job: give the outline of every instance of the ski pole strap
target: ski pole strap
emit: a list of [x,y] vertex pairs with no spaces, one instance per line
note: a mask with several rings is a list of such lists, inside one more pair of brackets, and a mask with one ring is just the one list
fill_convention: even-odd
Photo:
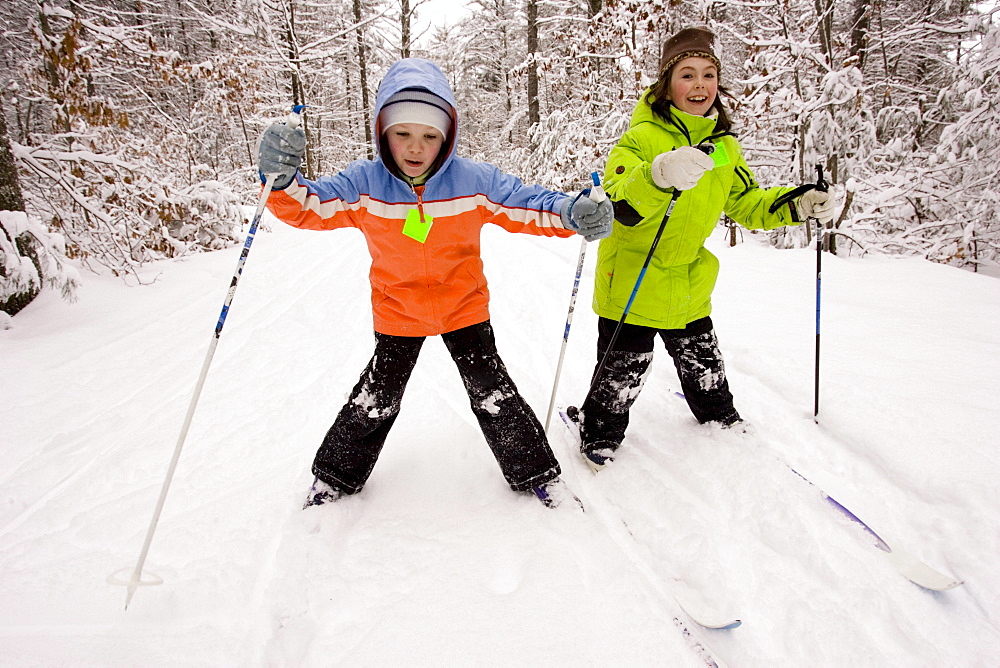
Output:
[[814,184],[803,184],[784,194],[777,198],[768,209],[768,213],[775,213],[779,208],[800,197],[807,192],[814,189],[823,192],[828,192],[829,188],[829,184],[824,180],[822,165],[817,164],[817,182]]
[[780,196],[773,202],[768,209],[768,213],[775,213],[780,207],[785,205],[798,198],[810,190],[817,189],[817,184],[805,184],[795,188]]

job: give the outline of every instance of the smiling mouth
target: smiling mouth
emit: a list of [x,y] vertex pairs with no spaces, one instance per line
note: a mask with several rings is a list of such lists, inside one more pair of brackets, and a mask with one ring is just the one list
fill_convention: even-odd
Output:
[[688,101],[694,104],[701,104],[707,101],[707,96],[696,96],[694,97],[688,97]]

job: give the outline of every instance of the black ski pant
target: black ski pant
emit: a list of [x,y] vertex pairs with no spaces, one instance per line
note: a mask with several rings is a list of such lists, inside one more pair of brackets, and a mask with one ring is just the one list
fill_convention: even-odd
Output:
[[[582,407],[581,437],[584,451],[589,452],[603,449],[616,450],[623,440],[629,421],[629,410],[639,394],[652,361],[655,337],[660,336],[674,363],[686,401],[694,416],[700,423],[715,422],[728,425],[740,420],[726,379],[723,361],[711,319],[706,317],[688,324],[684,329],[658,329],[624,323],[591,396]],[[611,319],[600,318],[597,352],[598,367],[605,354],[618,323]]]
[[[542,426],[513,383],[496,349],[494,334],[489,321],[443,334],[442,338],[457,367],[468,394],[473,412],[508,484],[514,491],[523,491],[556,477],[561,470],[548,443]],[[426,337],[404,337],[375,333],[376,345],[373,356],[344,406],[326,435],[313,463],[312,472],[321,480],[349,494],[359,492],[370,476],[383,446],[399,412],[403,394]]]

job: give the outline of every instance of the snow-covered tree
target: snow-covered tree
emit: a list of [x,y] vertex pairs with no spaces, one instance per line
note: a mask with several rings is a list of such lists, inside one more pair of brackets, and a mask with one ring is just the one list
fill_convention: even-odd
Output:
[[[568,190],[583,186],[627,127],[635,102],[655,75],[662,41],[684,25],[707,25],[716,32],[736,133],[760,182],[768,186],[812,182],[817,162],[848,197],[837,219],[843,249],[910,253],[971,267],[997,259],[995,160],[997,39],[991,15],[977,12],[967,0],[854,0],[846,4],[823,0],[474,0],[465,19],[424,39],[418,51],[412,27],[424,0],[153,0],[138,4],[124,0],[12,0],[0,20],[0,80],[7,107],[12,154],[25,182],[34,185],[23,193],[29,220],[65,240],[66,253],[86,266],[137,278],[142,262],[225,246],[237,240],[245,203],[257,193],[254,147],[263,127],[285,116],[293,103],[306,104],[306,175],[327,174],[371,152],[371,111],[378,82],[391,61],[408,54],[435,59],[450,78],[462,112],[462,151],[529,180]],[[767,233],[776,246],[800,246],[810,240],[807,228]]]
[[[105,266],[117,275],[138,277],[137,268],[150,259],[175,256],[181,248],[219,248],[235,240],[233,232],[242,221],[237,197],[219,178],[231,179],[235,160],[246,166],[246,149],[239,142],[221,141],[215,120],[225,99],[212,84],[226,82],[226,75],[211,60],[195,63],[183,60],[176,51],[159,47],[147,26],[136,28],[127,25],[109,8],[85,10],[74,4],[66,8],[44,3],[30,23],[35,48],[22,63],[23,84],[12,98],[20,133],[12,147],[19,162],[39,187],[25,190],[27,208],[67,239],[67,252],[90,267]],[[211,178],[219,183],[202,207],[215,206],[223,199],[226,216],[203,223],[188,215],[206,189],[190,187]],[[178,244],[170,233],[172,221],[198,229],[191,244]],[[226,147],[233,160],[219,160]]]
[[80,282],[78,271],[67,260],[64,238],[59,234],[50,232],[37,220],[31,218],[23,211],[0,210],[0,313],[0,329],[7,328],[7,317],[17,314],[37,296],[44,286],[59,291],[64,300],[73,301]]
[[985,35],[960,56],[958,80],[940,94],[941,103],[955,110],[957,118],[942,131],[940,141],[928,164],[927,177],[933,184],[935,195],[932,206],[937,220],[929,224],[938,226],[936,234],[933,227],[920,230],[935,239],[935,244],[924,253],[933,259],[978,268],[981,263],[996,263],[1000,257],[1000,224],[997,213],[1000,208],[1000,151],[996,138],[1000,132],[1000,27],[989,15],[984,18]]
[[9,318],[19,312],[37,296],[45,284],[60,290],[64,299],[73,300],[79,282],[77,272],[66,262],[64,241],[61,236],[49,233],[38,221],[30,219],[24,212],[24,203],[16,167],[10,147],[5,119],[0,106],[0,329],[7,329]]

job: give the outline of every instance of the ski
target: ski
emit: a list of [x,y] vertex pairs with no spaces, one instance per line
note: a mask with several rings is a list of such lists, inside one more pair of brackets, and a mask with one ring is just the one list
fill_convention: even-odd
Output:
[[675,617],[673,621],[676,626],[691,649],[706,666],[708,668],[727,668],[727,666],[721,659],[717,658],[711,650],[689,629],[684,624],[679,618]]
[[[742,622],[740,618],[727,615],[720,611],[698,591],[679,578],[673,578],[668,582],[664,582],[656,574],[648,572],[649,568],[643,568],[644,574],[668,593],[685,615],[701,627],[714,630],[732,629],[740,626]],[[618,542],[627,556],[635,563],[644,565],[645,561],[639,556],[634,554],[634,550],[641,544],[623,519],[618,518],[628,537]],[[574,436],[575,441],[579,444],[579,435],[578,426],[565,409],[560,409],[559,414],[564,424]],[[675,620],[690,637],[691,634],[679,620]],[[610,521],[604,521],[610,529],[614,523]],[[581,460],[586,460],[581,453]]]
[[890,546],[888,542],[858,516],[788,464],[779,458],[778,460],[797,476],[818,491],[831,508],[857,525],[872,541],[873,545],[887,555],[889,561],[896,571],[911,582],[925,589],[936,591],[945,591],[963,584],[962,580],[940,572],[897,546]]
[[[897,572],[914,584],[931,591],[945,591],[963,584],[962,580],[938,571],[910,553],[897,546],[890,546],[888,542],[857,515],[824,491],[817,485],[796,470],[775,454],[777,460],[799,478],[819,492],[828,506],[858,526],[872,541],[875,547],[887,555],[889,562]],[[673,392],[675,396],[683,399],[684,395],[679,392]]]

